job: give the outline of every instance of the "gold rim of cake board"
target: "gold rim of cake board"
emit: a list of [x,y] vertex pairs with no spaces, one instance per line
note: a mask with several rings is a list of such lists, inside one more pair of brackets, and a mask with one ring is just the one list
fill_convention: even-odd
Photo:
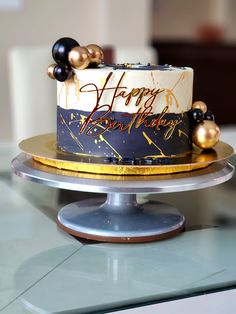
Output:
[[[67,153],[57,150],[56,145],[56,133],[51,133],[49,134],[45,134],[32,137],[22,141],[19,146],[22,151],[28,155],[32,156],[33,159],[45,165],[54,167],[60,169],[85,173],[101,174],[124,175],[150,175],[167,174],[190,171],[198,169],[204,168],[213,163],[229,158],[233,153],[233,149],[230,145],[220,141],[213,149],[204,151],[195,147],[191,152],[182,157],[170,157],[167,164],[155,165],[132,165],[112,164],[102,163],[101,159],[97,158],[98,162],[94,162],[96,157],[91,158],[91,162],[89,157],[84,158],[83,156]],[[85,163],[84,160],[88,160]]]

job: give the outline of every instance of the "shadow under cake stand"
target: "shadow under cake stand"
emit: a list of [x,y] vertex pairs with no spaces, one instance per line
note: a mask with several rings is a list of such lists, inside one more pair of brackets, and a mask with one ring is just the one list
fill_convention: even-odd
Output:
[[107,197],[106,201],[99,199],[93,199],[76,202],[66,205],[59,211],[57,221],[58,225],[67,232],[78,237],[100,241],[115,242],[144,242],[158,240],[174,236],[183,230],[185,222],[184,216],[173,207],[163,203],[151,201],[139,205],[136,199],[136,194],[149,193],[168,193],[195,190],[214,186],[227,181],[233,176],[234,168],[230,163],[225,160],[215,162],[203,169],[173,174],[146,176],[112,176],[87,174],[64,170],[41,164],[25,153],[20,153],[12,162],[12,167],[15,174],[24,179],[57,188],[86,192],[106,193]]

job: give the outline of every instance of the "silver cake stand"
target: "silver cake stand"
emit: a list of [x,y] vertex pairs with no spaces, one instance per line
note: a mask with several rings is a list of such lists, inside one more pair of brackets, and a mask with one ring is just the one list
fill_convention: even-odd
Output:
[[234,168],[228,161],[222,161],[214,163],[204,169],[169,175],[143,176],[124,176],[120,177],[114,176],[109,176],[101,179],[96,175],[92,175],[88,176],[61,170],[35,162],[32,158],[24,153],[20,153],[12,162],[12,167],[15,174],[24,179],[57,188],[87,192],[107,193],[107,198],[105,202],[99,199],[86,200],[73,203],[67,205],[60,210],[58,214],[58,225],[70,234],[81,237],[100,241],[117,242],[143,242],[157,240],[173,236],[180,232],[184,228],[185,220],[184,216],[171,206],[163,203],[150,201],[144,204],[138,204],[136,198],[136,194],[147,193],[162,193],[187,191],[211,187],[227,181],[233,176]]

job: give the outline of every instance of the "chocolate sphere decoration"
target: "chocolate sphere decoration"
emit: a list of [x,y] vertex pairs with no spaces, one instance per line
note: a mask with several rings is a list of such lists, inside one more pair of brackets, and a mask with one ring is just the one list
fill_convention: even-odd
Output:
[[69,67],[65,65],[56,65],[54,68],[53,74],[55,79],[61,82],[62,82],[68,79],[71,74],[71,71]]
[[207,107],[205,103],[202,101],[195,101],[192,105],[192,109],[200,109],[204,114],[207,110]]
[[58,64],[51,64],[48,68],[47,72],[48,76],[52,79],[55,79],[54,74],[54,70],[57,65]]
[[71,38],[65,37],[56,41],[52,48],[52,55],[54,59],[57,63],[61,63],[68,64],[68,54],[74,47],[79,46],[79,43],[75,40]]
[[90,62],[90,57],[89,52],[87,48],[78,46],[74,48],[69,52],[68,57],[69,62],[72,67],[78,69],[83,69],[87,68]]
[[213,113],[209,110],[205,112],[207,113],[204,114],[204,120],[206,120],[215,121],[215,117]]
[[193,143],[199,147],[204,149],[208,149],[214,147],[217,143],[219,140],[220,134],[220,130],[218,126],[215,122],[207,120],[204,120],[204,121],[196,125],[193,130],[192,137]]
[[97,45],[93,44],[89,44],[91,45],[87,45],[86,48],[88,49],[90,56],[90,61],[92,64],[96,64],[98,65],[103,61],[104,57],[104,53],[102,49],[102,48]]
[[203,121],[204,117],[204,114],[202,110],[198,108],[196,108],[191,111],[192,119],[194,123],[198,123],[202,121]]

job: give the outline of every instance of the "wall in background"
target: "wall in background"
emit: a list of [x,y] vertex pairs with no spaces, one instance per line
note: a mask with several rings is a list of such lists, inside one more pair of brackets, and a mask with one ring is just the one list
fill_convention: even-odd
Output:
[[[1,66],[0,77],[0,141],[6,141],[12,138],[9,83],[8,60],[7,56],[10,49],[16,46],[48,45],[50,49],[55,40],[63,36],[70,36],[78,40],[81,44],[96,43],[103,45],[126,46],[146,46],[154,39],[199,40],[199,28],[203,25],[217,25],[226,29],[225,39],[232,42],[236,42],[236,0],[180,0],[176,1],[170,0],[87,0],[19,0],[22,4],[19,10],[0,11],[0,27],[2,31],[0,50],[0,62]],[[45,73],[45,81],[48,79]]]
[[177,38],[186,39],[193,39],[196,34],[196,30],[202,22],[206,19],[208,12],[205,8],[207,1],[203,0],[192,1],[186,0],[180,0],[176,1],[170,0],[154,0],[154,7],[153,14],[154,14],[152,31],[153,38],[168,39],[173,39]]
[[[0,78],[1,83],[0,88],[0,140],[6,141],[12,138],[9,83],[10,79],[8,71],[8,52],[11,48],[16,46],[39,45],[48,45],[50,48],[54,42],[60,37],[67,36],[77,39],[83,45],[94,43],[119,46],[136,45],[145,45],[150,42],[151,0],[93,0],[89,1],[85,0],[22,0],[22,7],[17,11],[0,11],[0,28],[2,32],[0,50],[0,61],[1,65]],[[46,73],[45,68],[45,80],[48,80]]]
[[217,30],[221,29],[223,31],[224,39],[230,41],[236,41],[236,4],[235,0],[180,0],[176,1],[170,0],[153,0],[153,17],[152,38],[157,39],[155,38],[161,39],[199,40],[201,35],[200,31],[203,27],[207,27],[209,32],[209,28]]

